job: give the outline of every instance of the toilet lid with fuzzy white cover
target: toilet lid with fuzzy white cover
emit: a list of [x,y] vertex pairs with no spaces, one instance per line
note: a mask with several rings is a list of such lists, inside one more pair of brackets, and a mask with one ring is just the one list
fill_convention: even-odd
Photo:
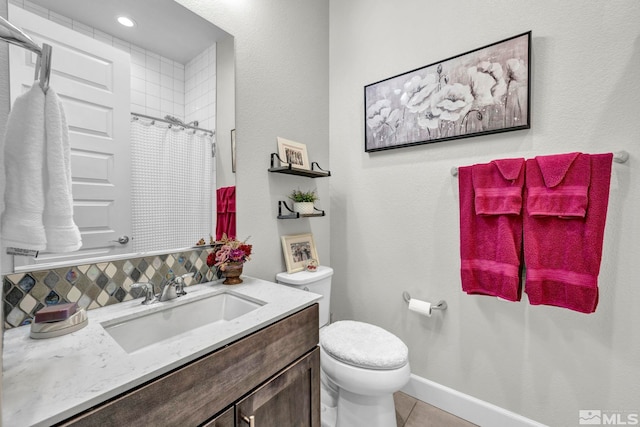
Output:
[[341,362],[363,368],[384,370],[401,368],[408,362],[408,348],[398,337],[380,327],[365,323],[345,320],[333,323],[321,329],[320,334],[320,343],[323,349],[330,355]]

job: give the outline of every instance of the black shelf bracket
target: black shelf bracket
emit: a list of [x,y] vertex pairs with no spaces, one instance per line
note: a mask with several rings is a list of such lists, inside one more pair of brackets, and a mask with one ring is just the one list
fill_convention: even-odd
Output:
[[[314,205],[314,211],[317,211],[319,213],[307,214],[302,214],[295,212],[289,207],[285,201],[278,201],[278,219],[295,219],[309,217],[318,217],[325,216],[325,211],[317,209]],[[283,214],[283,206],[286,210]]]
[[280,163],[277,165],[281,165],[283,163],[284,163],[277,153],[271,153],[270,160],[271,167],[272,169],[276,167],[275,162],[276,157]]
[[[289,174],[303,176],[311,178],[318,178],[331,176],[331,172],[321,168],[317,162],[311,162],[311,169],[304,169],[296,167],[289,163],[284,162],[277,153],[271,153],[270,160],[270,165],[269,172]],[[278,162],[278,166],[276,166],[276,158]]]
[[314,165],[321,171],[327,174],[327,176],[331,176],[331,172],[323,169],[323,168],[319,167],[321,166],[316,162],[312,162],[311,164],[311,168],[312,172],[314,169]]

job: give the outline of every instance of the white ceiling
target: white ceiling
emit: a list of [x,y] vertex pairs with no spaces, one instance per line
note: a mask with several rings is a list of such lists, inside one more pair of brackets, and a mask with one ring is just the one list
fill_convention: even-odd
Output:
[[[229,36],[226,32],[172,0],[31,0],[32,2],[52,11],[144,48],[181,63],[185,63],[219,40]],[[137,24],[135,28],[127,28],[117,23],[116,17],[120,15],[125,15],[135,20]]]

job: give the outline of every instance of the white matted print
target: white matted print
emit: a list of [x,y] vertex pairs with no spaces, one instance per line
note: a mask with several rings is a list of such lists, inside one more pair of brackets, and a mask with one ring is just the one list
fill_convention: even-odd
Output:
[[303,169],[310,170],[310,168],[306,145],[301,143],[285,139],[286,138],[277,137],[278,148],[278,152],[281,162],[281,166],[288,166]]
[[319,263],[316,247],[312,234],[308,233],[307,234],[291,235],[281,236],[283,251],[288,274],[304,270],[307,263],[312,259]]

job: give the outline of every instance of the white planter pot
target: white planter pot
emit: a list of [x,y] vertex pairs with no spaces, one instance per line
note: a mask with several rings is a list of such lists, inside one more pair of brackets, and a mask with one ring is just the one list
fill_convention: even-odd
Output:
[[294,205],[294,212],[297,212],[301,214],[301,215],[306,214],[313,214],[314,212],[314,203],[312,202],[295,202]]

